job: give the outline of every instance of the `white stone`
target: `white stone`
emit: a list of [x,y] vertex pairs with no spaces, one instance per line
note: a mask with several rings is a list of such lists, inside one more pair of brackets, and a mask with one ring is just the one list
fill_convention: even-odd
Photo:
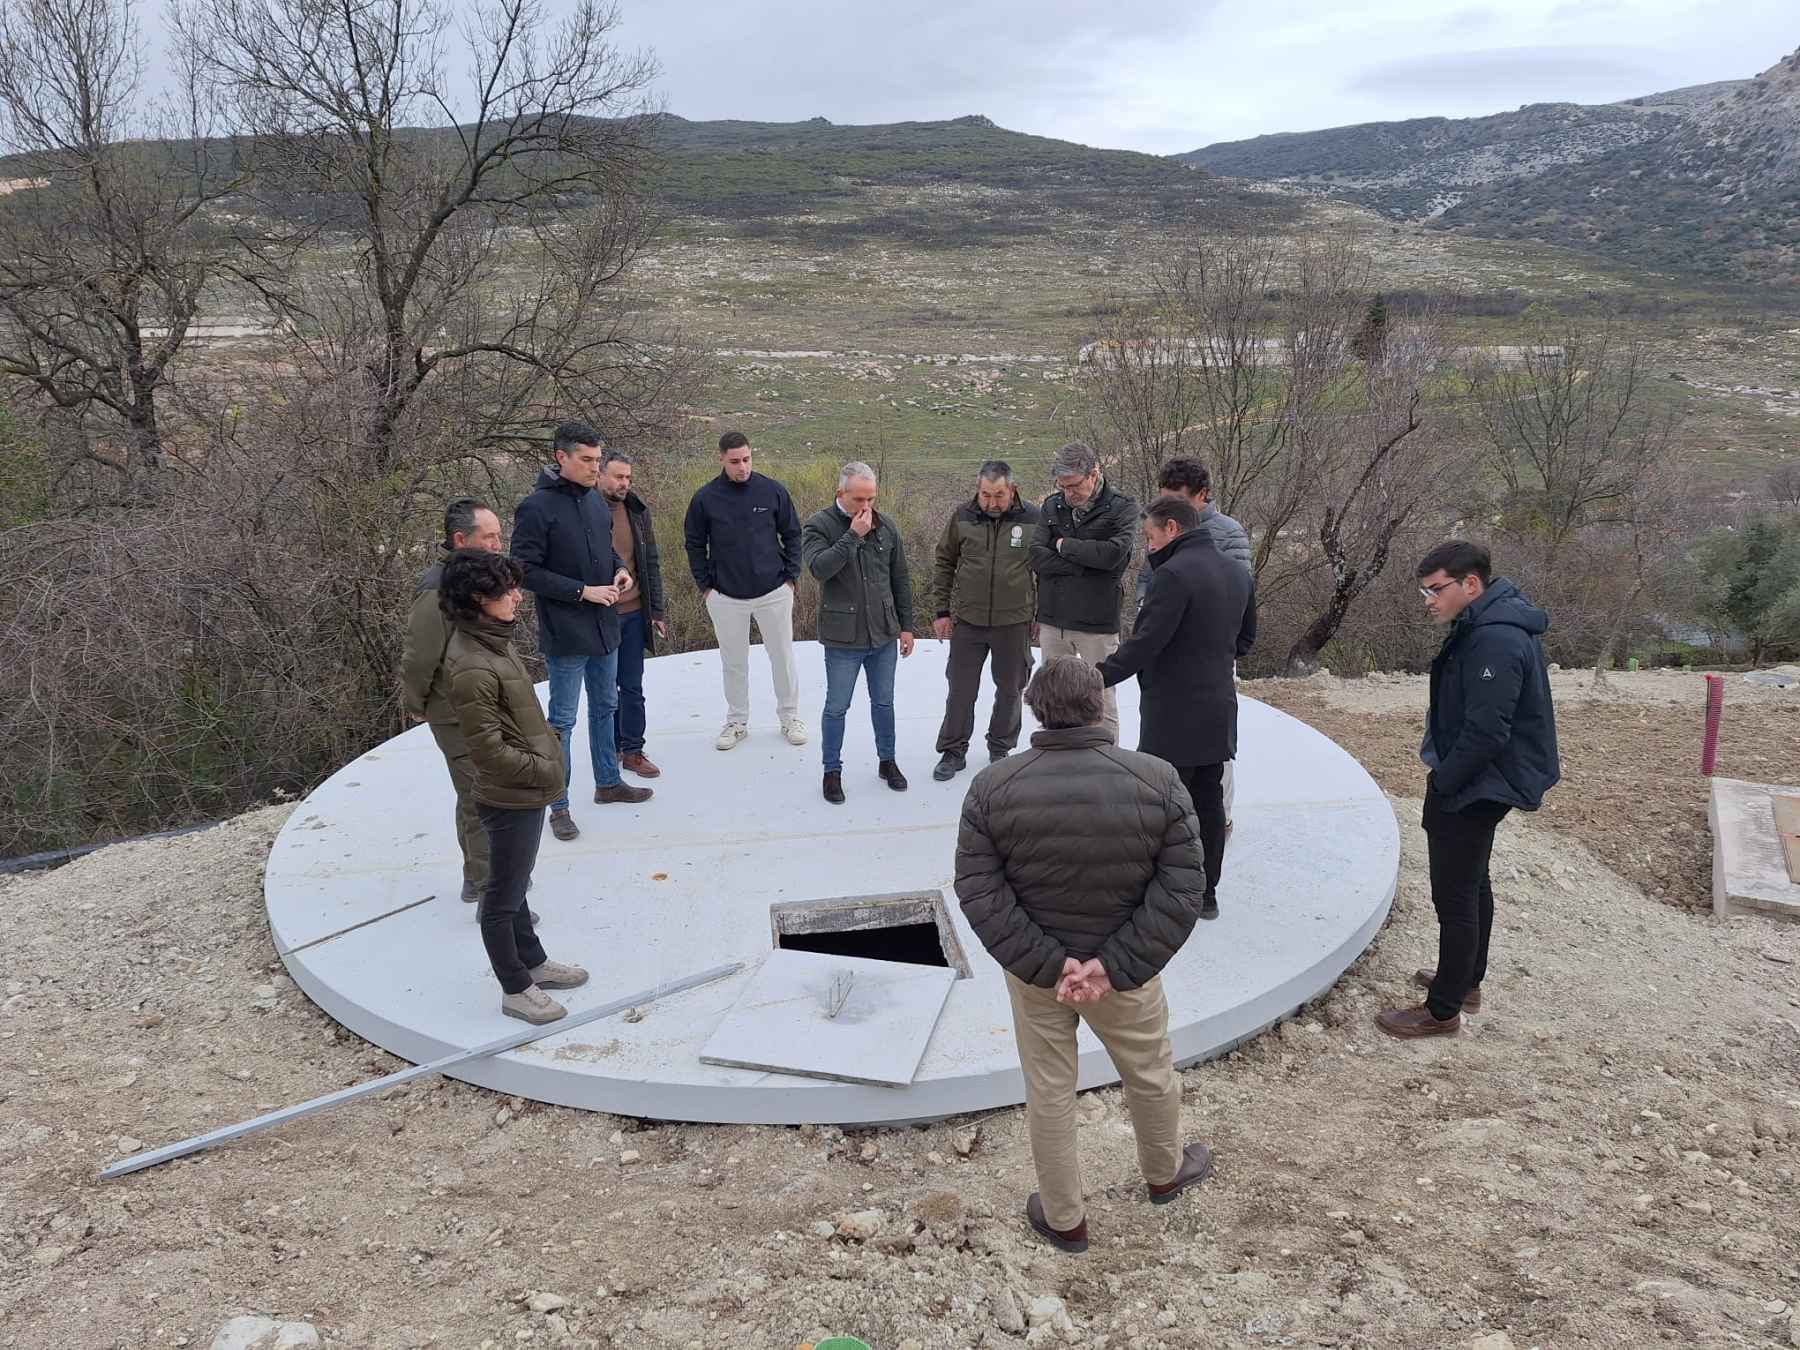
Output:
[[527,1305],[531,1313],[546,1314],[555,1312],[567,1306],[566,1299],[553,1293],[545,1292],[537,1292],[529,1297]]
[[1800,887],[1790,878],[1774,815],[1773,798],[1779,795],[1800,795],[1800,787],[1755,783],[1716,777],[1712,779],[1708,820],[1713,834],[1713,897],[1715,913],[1721,916],[1749,911],[1787,918],[1800,918]]
[[215,1335],[208,1350],[297,1350],[301,1347],[321,1346],[321,1339],[315,1327],[303,1321],[278,1321],[265,1316],[237,1316],[226,1322]]
[[[551,956],[614,973],[556,997],[574,1011],[727,961],[747,962],[739,976],[653,1003],[640,1023],[611,1018],[459,1067],[456,1076],[503,1093],[636,1117],[755,1124],[919,1122],[1020,1103],[1023,1094],[1004,979],[963,919],[951,888],[958,817],[973,772],[941,785],[928,776],[945,695],[940,645],[929,639],[898,671],[898,759],[914,779],[909,793],[891,793],[876,777],[862,701],[850,714],[843,807],[819,798],[819,746],[789,747],[761,694],[748,739],[727,755],[712,748],[721,710],[716,652],[656,657],[646,669],[660,767],[656,796],[642,807],[593,807],[587,756],[577,756],[573,791],[581,838],[540,851],[533,894]],[[452,787],[428,728],[416,727],[342,768],[295,810],[270,854],[265,883],[270,926],[289,973],[308,996],[352,1031],[413,1063],[437,1058],[519,1029],[504,1017],[471,911],[458,899],[460,862],[450,826]],[[1330,740],[1276,709],[1242,699],[1234,837],[1221,888],[1221,918],[1200,927],[1164,973],[1175,1059],[1184,1064],[1212,1057],[1322,995],[1366,948],[1387,915],[1398,871],[1398,829],[1390,803],[1366,772]],[[770,904],[853,895],[940,891],[973,977],[955,980],[909,1087],[875,1087],[701,1064],[698,1053],[771,948]],[[1104,1050],[1084,1027],[1078,1038],[1080,1088],[1118,1081]],[[798,644],[805,716],[815,720],[824,682],[819,648]],[[1118,690],[1127,744],[1135,743],[1137,688]],[[394,950],[431,977],[394,978]]]
[[1064,1301],[1059,1296],[1032,1296],[1026,1309],[1026,1321],[1032,1328],[1047,1327],[1057,1331],[1074,1331],[1074,1326],[1067,1313]]

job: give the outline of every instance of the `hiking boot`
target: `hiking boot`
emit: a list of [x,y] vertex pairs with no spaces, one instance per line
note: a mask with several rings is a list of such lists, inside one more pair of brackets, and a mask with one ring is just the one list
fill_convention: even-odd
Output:
[[[1464,998],[1461,1011],[1465,1013],[1476,1013],[1481,1010],[1482,998],[1480,986],[1473,986]],[[1436,969],[1420,969],[1414,973],[1413,982],[1420,987],[1429,990],[1436,978]]]
[[1201,1183],[1212,1175],[1213,1165],[1209,1148],[1205,1144],[1196,1142],[1185,1147],[1181,1164],[1174,1179],[1164,1186],[1148,1185],[1149,1197],[1153,1204],[1162,1205],[1170,1203],[1183,1191]]
[[638,788],[621,783],[596,788],[593,799],[596,804],[639,804],[648,800],[653,796],[653,790],[648,788]]
[[569,989],[579,987],[589,981],[589,972],[580,966],[547,960],[542,964],[527,970],[535,985],[541,989]]
[[841,780],[841,771],[826,771],[823,776],[823,795],[825,800],[834,804],[842,804],[846,801]]
[[643,778],[658,778],[662,771],[640,751],[624,753],[619,760],[623,769]]
[[797,718],[791,718],[782,723],[783,734],[790,745],[801,746],[807,744],[808,730],[805,723]]
[[1203,920],[1216,920],[1219,915],[1219,908],[1216,895],[1209,893],[1204,896],[1199,917]]
[[536,1025],[544,1025],[564,1018],[567,1014],[566,1008],[545,994],[535,984],[519,994],[503,994],[501,1006],[503,1014]]
[[1045,1218],[1039,1193],[1033,1192],[1028,1199],[1025,1212],[1030,1227],[1058,1250],[1071,1254],[1079,1254],[1087,1251],[1089,1243],[1087,1225],[1084,1218],[1074,1229],[1062,1231],[1051,1228]]
[[748,726],[743,723],[728,721],[724,725],[715,741],[715,748],[721,751],[728,751],[748,737]]
[[1413,1007],[1387,1010],[1379,1014],[1376,1019],[1377,1026],[1386,1033],[1399,1039],[1410,1039],[1455,1034],[1460,1030],[1461,1022],[1460,1014],[1441,1021],[1431,1014],[1427,1007],[1422,1004]]
[[478,903],[482,897],[485,888],[482,884],[466,881],[462,884],[461,893],[461,900],[466,903]]
[[940,782],[949,780],[966,768],[966,759],[963,753],[952,751],[946,751],[932,771],[933,779]]
[[905,777],[894,760],[882,760],[878,766],[878,774],[888,785],[893,791],[906,791],[909,785]]
[[560,810],[553,810],[549,817],[550,826],[554,837],[560,841],[571,841],[577,838],[580,833],[567,808]]

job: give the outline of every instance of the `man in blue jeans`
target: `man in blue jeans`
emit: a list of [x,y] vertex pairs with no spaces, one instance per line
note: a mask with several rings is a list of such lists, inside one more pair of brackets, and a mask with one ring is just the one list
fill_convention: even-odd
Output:
[[898,529],[875,511],[876,472],[864,462],[850,462],[840,469],[835,503],[814,515],[802,529],[802,565],[821,584],[817,633],[825,655],[827,688],[823,719],[823,796],[835,805],[844,803],[841,756],[845,723],[859,672],[866,673],[880,778],[895,792],[909,787],[896,761],[894,695],[897,656],[910,656],[914,645],[912,626],[912,585]]
[[648,717],[643,681],[646,657],[656,653],[656,643],[667,638],[665,598],[659,553],[649,506],[632,489],[633,461],[619,450],[606,450],[599,485],[609,507],[614,551],[622,558],[635,579],[622,589],[614,608],[619,617],[621,637],[617,673],[616,747],[621,768],[642,778],[657,778],[662,772],[645,753]]
[[572,770],[572,736],[583,688],[587,693],[589,739],[597,803],[642,803],[653,791],[622,783],[616,745],[617,680],[621,633],[617,604],[621,594],[635,580],[614,548],[611,511],[603,494],[595,490],[600,478],[603,454],[601,435],[585,423],[565,422],[556,429],[553,444],[556,466],[542,470],[534,491],[517,507],[511,553],[523,568],[525,588],[536,596],[540,644],[549,675],[550,695],[548,721],[560,739],[564,756],[564,791],[550,809],[551,830],[558,841],[574,840],[580,833],[570,814],[567,788]]

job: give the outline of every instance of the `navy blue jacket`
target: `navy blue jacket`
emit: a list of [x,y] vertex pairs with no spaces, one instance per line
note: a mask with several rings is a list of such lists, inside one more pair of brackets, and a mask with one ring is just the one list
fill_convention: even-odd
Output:
[[1432,666],[1428,724],[1420,756],[1432,770],[1431,783],[1449,810],[1461,810],[1479,801],[1490,801],[1536,811],[1547,791],[1560,780],[1560,768],[1549,679],[1539,636],[1549,627],[1547,613],[1529,603],[1510,580],[1497,578],[1456,618]]
[[541,649],[546,656],[604,655],[619,647],[620,620],[614,606],[589,603],[579,598],[584,585],[610,585],[620,569],[630,570],[613,549],[611,507],[599,489],[583,488],[561,477],[554,468],[541,471],[535,489],[516,508],[511,553],[524,571],[524,587],[536,596]]
[[715,590],[730,598],[746,600],[765,596],[781,585],[797,581],[801,571],[801,523],[786,487],[754,471],[742,485],[722,473],[694,493],[684,521],[685,546],[691,571],[700,591]]

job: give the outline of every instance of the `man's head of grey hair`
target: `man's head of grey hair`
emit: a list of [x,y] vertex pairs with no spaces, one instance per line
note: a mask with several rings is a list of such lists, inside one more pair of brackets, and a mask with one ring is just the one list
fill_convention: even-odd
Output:
[[837,482],[837,489],[840,493],[855,479],[865,479],[872,483],[878,482],[875,470],[865,462],[851,461],[842,465],[839,471]]
[[978,479],[985,482],[1004,483],[1010,486],[1012,481],[1012,468],[1006,460],[991,459],[982,463],[978,471]]
[[1038,668],[1025,691],[1024,700],[1042,727],[1052,730],[1083,727],[1101,724],[1105,714],[1104,685],[1100,671],[1077,656],[1056,656],[1045,661]]
[[1086,477],[1098,469],[1098,457],[1094,449],[1082,442],[1071,442],[1060,448],[1053,459],[1051,469],[1053,479],[1058,480],[1071,477]]

